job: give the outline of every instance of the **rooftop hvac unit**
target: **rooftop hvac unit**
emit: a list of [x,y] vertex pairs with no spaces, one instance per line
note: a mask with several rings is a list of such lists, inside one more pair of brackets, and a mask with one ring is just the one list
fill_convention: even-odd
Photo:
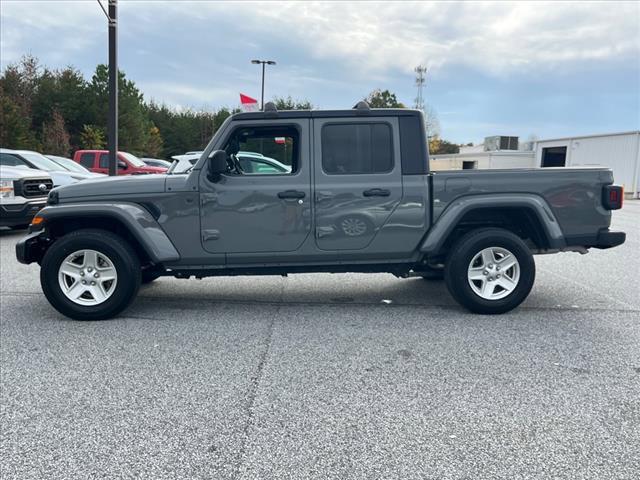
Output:
[[490,137],[485,137],[484,144],[484,151],[512,150],[518,150],[519,142],[519,137],[503,136],[492,136]]

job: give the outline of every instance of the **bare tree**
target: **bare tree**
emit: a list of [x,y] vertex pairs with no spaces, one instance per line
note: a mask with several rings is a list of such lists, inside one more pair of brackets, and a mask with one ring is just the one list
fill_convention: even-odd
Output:
[[51,121],[44,123],[42,129],[42,144],[44,152],[49,154],[58,155],[65,157],[68,156],[71,150],[70,137],[66,129],[64,119],[58,110],[53,110]]

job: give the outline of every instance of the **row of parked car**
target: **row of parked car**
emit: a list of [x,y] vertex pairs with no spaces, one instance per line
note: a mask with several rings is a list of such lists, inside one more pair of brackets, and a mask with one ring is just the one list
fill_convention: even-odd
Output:
[[[44,206],[48,193],[52,188],[71,184],[76,182],[105,177],[109,171],[109,156],[107,150],[77,150],[71,159],[27,150],[13,150],[0,148],[0,227],[26,228],[35,214]],[[127,152],[118,152],[117,175],[134,175],[166,173],[172,164],[166,160],[147,158],[139,158]],[[249,174],[276,174],[289,173],[292,169],[277,160],[255,152],[239,151],[236,156],[243,172]],[[191,151],[173,157],[172,173],[180,173],[188,171],[202,155],[203,151]]]
[[[48,193],[52,188],[71,184],[76,182],[105,177],[108,172],[108,150],[78,150],[71,159],[53,155],[44,155],[35,151],[23,150],[15,150],[0,148],[0,227],[26,228],[35,214],[44,206]],[[172,164],[168,161],[157,159],[141,159],[127,152],[118,152],[117,175],[131,175],[165,173]]]

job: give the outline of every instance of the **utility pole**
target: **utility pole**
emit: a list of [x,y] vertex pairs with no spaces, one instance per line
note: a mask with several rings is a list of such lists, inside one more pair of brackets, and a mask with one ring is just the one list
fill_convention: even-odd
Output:
[[425,76],[427,72],[427,67],[420,65],[413,70],[416,74],[415,85],[417,86],[418,92],[417,96],[415,100],[415,108],[419,110],[424,111],[425,107],[423,95],[423,87],[426,82],[426,78]]
[[265,75],[265,65],[275,65],[276,63],[275,61],[269,60],[251,60],[252,65],[253,64],[260,64],[262,65],[262,69],[261,92],[261,111],[264,111],[264,97]]
[[100,0],[97,1],[108,20],[108,55],[109,59],[108,82],[109,97],[108,104],[109,109],[107,127],[108,125],[109,175],[112,176],[117,175],[118,128],[118,77],[117,54],[117,0],[108,0],[108,12],[104,7]]

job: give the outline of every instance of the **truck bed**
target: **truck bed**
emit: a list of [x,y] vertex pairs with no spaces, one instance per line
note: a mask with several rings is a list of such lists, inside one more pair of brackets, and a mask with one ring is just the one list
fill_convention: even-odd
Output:
[[602,206],[602,187],[613,183],[613,174],[610,169],[602,167],[559,167],[555,168],[463,170],[439,171],[432,173],[433,208],[433,222],[435,223],[445,209],[461,198],[480,195],[533,194],[542,198],[548,205],[558,221],[565,237],[578,239],[583,236],[591,236],[600,229],[609,227],[611,220],[611,212]]

